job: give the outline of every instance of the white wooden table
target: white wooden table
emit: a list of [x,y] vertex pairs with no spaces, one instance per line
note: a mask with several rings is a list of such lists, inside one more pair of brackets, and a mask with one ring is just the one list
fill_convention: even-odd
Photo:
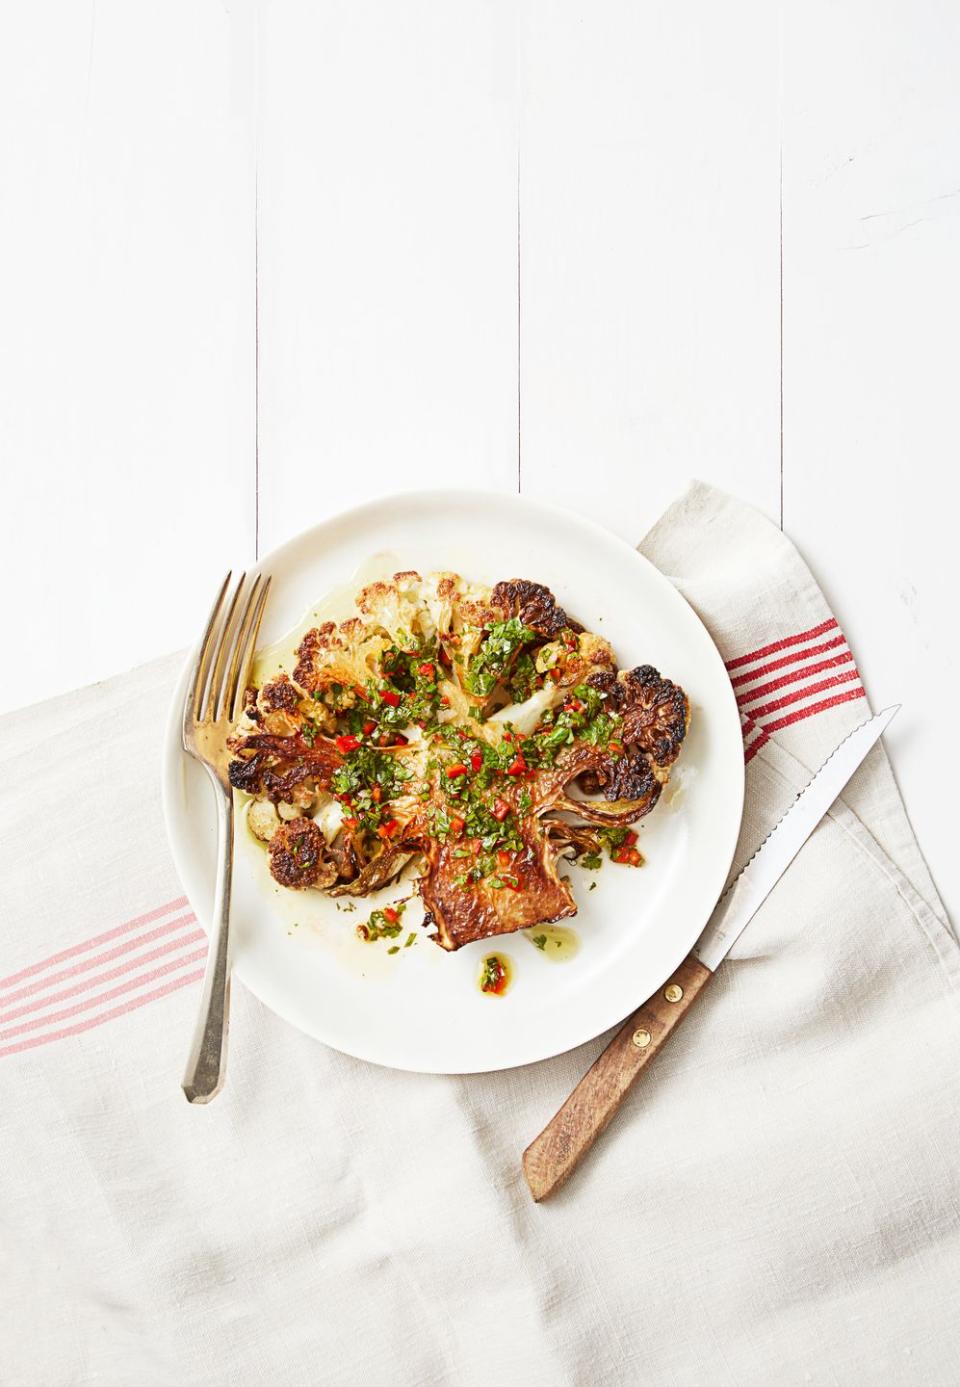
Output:
[[225,5],[211,0],[35,0],[5,9],[0,50],[0,446],[3,468],[4,708],[57,694],[191,641],[215,580],[230,560],[248,561],[310,522],[383,490],[467,481],[557,499],[636,539],[692,474],[739,493],[784,525],[815,569],[853,646],[875,704],[905,702],[889,742],[910,810],[949,907],[960,906],[955,804],[960,758],[946,715],[957,689],[955,490],[960,223],[957,69],[960,8],[929,0],[706,4],[640,0],[402,0],[281,0]]

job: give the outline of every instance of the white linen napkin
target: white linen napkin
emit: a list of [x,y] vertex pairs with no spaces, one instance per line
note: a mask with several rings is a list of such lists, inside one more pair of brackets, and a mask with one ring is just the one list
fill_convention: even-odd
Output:
[[[521,1177],[519,1155],[589,1065],[605,1039],[536,1067],[479,1077],[449,1078],[393,1073],[343,1057],[291,1029],[236,987],[229,1084],[209,1108],[188,1107],[178,1084],[197,999],[204,940],[170,865],[159,806],[158,769],[163,720],[180,659],[173,657],[0,721],[0,1098],[1,1381],[5,1387],[194,1387],[338,1384],[676,1384],[717,1387],[898,1383],[953,1386],[960,1380],[960,1332],[952,1282],[960,1264],[958,1013],[960,952],[906,818],[884,751],[876,750],[801,853],[704,995],[570,1184],[546,1205],[533,1206]],[[700,612],[728,662],[744,712],[747,800],[738,864],[754,849],[814,767],[869,710],[851,653],[816,584],[789,541],[756,511],[697,484],[658,522],[641,547]]]

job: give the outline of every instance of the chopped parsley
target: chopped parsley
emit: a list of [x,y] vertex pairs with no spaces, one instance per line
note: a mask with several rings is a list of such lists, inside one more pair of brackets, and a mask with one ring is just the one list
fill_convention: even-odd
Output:
[[523,651],[516,660],[507,681],[507,687],[513,702],[518,703],[523,702],[530,697],[536,688],[543,683],[543,677],[539,675],[533,659],[529,653]]
[[503,622],[494,623],[490,628],[477,653],[470,661],[465,683],[469,692],[476,696],[487,697],[508,668],[513,657],[520,648],[536,638],[536,633],[515,617]]
[[605,826],[598,829],[596,836],[600,842],[606,846],[611,858],[623,847],[631,832],[628,827],[610,826]]
[[[406,906],[401,903],[395,906],[388,906],[373,912],[368,920],[357,925],[356,932],[359,938],[365,942],[372,942],[385,938],[396,939],[401,932],[402,926],[401,921]],[[399,951],[399,946],[388,949],[389,954]]]

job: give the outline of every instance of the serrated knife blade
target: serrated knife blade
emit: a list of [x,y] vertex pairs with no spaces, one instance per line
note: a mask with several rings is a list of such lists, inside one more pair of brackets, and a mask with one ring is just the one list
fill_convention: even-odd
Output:
[[698,960],[712,972],[717,968],[865,758],[884,732],[901,705],[892,705],[862,724],[838,745],[801,792],[724,894],[692,951]]

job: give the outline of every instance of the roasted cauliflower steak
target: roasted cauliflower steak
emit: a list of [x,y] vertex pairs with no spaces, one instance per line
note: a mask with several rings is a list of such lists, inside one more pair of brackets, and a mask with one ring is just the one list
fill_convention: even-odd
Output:
[[571,886],[560,867],[572,857],[596,866],[605,850],[617,862],[640,865],[633,825],[655,807],[682,747],[691,717],[686,692],[648,664],[621,671],[609,643],[568,616],[547,586],[514,578],[487,588],[448,571],[422,576],[411,570],[365,586],[356,597],[356,615],[306,630],[292,667],[247,690],[243,715],[230,740],[230,783],[249,798],[248,825],[268,853],[270,871],[281,887],[363,897],[392,882],[410,865],[438,946],[452,952],[467,943],[570,917],[578,910]]

